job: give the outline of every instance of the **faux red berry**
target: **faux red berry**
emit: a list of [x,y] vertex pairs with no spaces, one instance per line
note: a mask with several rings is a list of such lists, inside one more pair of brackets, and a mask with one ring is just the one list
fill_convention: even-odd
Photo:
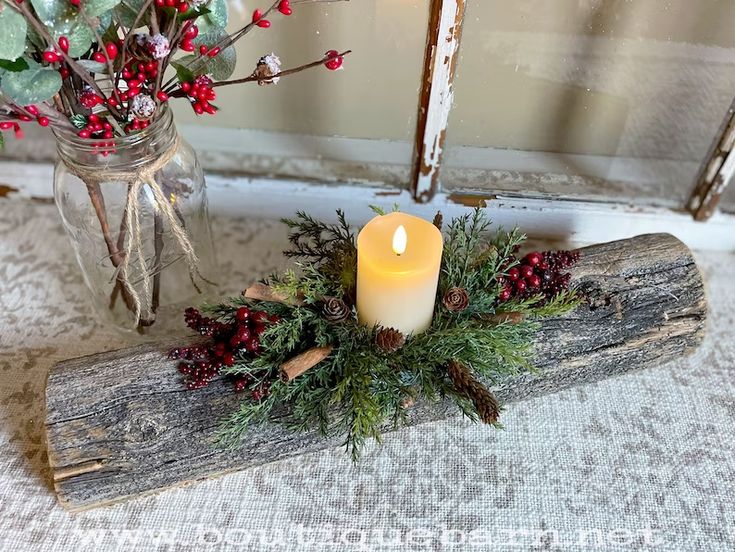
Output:
[[228,352],[223,355],[223,361],[224,365],[230,367],[234,365],[234,355],[230,352]]
[[537,274],[533,274],[526,279],[527,285],[531,288],[535,289],[540,287],[541,283],[541,279]]
[[516,267],[512,267],[508,272],[508,278],[512,281],[517,281],[520,277],[520,272],[518,268]]
[[40,117],[38,117],[37,121],[40,126],[45,127],[49,126],[50,121],[49,121],[48,117],[42,116]]
[[542,255],[538,252],[533,252],[526,255],[526,260],[527,264],[533,267],[534,267],[540,263],[543,259]]
[[118,48],[116,44],[112,42],[111,42],[107,44],[106,43],[105,49],[108,56],[111,60],[113,60],[117,57],[118,53]]
[[522,265],[520,268],[520,273],[523,278],[529,278],[532,274],[533,276],[533,269],[531,266],[527,265]]
[[325,53],[325,57],[329,58],[325,63],[326,68],[333,71],[342,67],[343,63],[343,57],[338,55],[340,53],[335,50],[331,50]]
[[255,311],[257,312],[253,313],[251,318],[254,323],[259,324],[263,324],[267,322],[268,320],[268,314],[264,311]]
[[281,0],[281,1],[278,6],[278,11],[284,15],[288,16],[292,15],[293,11],[291,7],[290,6],[290,1],[288,0]]
[[241,322],[247,320],[250,316],[251,312],[249,308],[244,306],[243,307],[239,307],[236,312],[236,319]]
[[70,45],[69,40],[66,36],[61,36],[58,40],[58,44],[61,51],[68,54],[69,49]]

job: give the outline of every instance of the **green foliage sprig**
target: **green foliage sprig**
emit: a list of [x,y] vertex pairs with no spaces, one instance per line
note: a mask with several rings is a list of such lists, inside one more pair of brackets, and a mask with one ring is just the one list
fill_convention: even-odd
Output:
[[[517,231],[489,233],[489,222],[481,209],[452,220],[447,227],[434,319],[428,331],[407,338],[402,346],[388,352],[375,344],[380,329],[360,326],[354,314],[338,322],[329,321],[321,311],[324,297],[338,297],[353,306],[357,255],[354,236],[341,211],[336,225],[325,224],[301,212],[284,223],[290,228],[291,249],[284,254],[299,260],[298,270],[270,277],[269,285],[285,302],[238,299],[208,308],[210,315],[230,322],[238,306],[257,304],[257,308],[278,316],[281,321],[268,327],[261,337],[262,353],[254,358],[240,357],[226,373],[251,376],[254,386],[270,381],[270,393],[259,400],[243,400],[238,411],[222,424],[218,435],[225,444],[237,444],[252,426],[277,419],[297,431],[317,431],[323,435],[344,434],[346,447],[356,459],[367,438],[380,440],[381,432],[406,420],[406,406],[418,399],[430,401],[451,400],[469,418],[498,426],[497,405],[487,388],[518,372],[532,370],[532,342],[540,318],[564,315],[578,304],[574,291],[563,292],[550,299],[541,295],[501,302],[497,299],[508,271],[517,264],[514,254],[526,237]],[[333,347],[329,355],[305,373],[288,382],[278,379],[281,364],[313,347]],[[450,311],[441,300],[449,288],[464,288],[469,298],[468,306],[459,312]]]

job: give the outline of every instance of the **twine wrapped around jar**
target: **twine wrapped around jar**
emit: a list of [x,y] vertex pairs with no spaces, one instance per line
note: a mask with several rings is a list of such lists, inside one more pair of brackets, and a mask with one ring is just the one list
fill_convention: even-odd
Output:
[[155,174],[166,166],[176,154],[180,144],[180,139],[178,135],[167,150],[155,160],[131,171],[107,170],[103,167],[88,169],[77,166],[67,166],[67,170],[89,185],[111,180],[129,182],[127,198],[128,213],[124,220],[121,230],[126,235],[122,261],[117,267],[117,276],[129,298],[135,315],[136,324],[140,323],[142,311],[142,302],[139,294],[129,280],[128,271],[133,255],[137,257],[141,272],[143,290],[146,297],[151,293],[151,274],[144,256],[141,226],[140,191],[147,185],[154,197],[154,205],[168,224],[175,239],[184,255],[192,282],[195,286],[195,276],[208,282],[199,272],[199,260],[187,233],[173,207],[166,198],[159,184],[155,179]]

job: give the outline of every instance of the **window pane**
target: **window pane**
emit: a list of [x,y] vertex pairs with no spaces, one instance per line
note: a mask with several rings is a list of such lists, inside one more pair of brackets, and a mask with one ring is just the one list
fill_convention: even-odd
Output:
[[[231,148],[231,153],[218,160],[231,168],[303,176],[354,179],[377,179],[404,185],[408,182],[413,148],[418,98],[428,20],[428,2],[421,0],[362,0],[349,2],[326,2],[293,6],[294,13],[291,17],[273,16],[271,29],[255,29],[238,43],[238,63],[235,78],[248,76],[261,56],[273,52],[279,56],[285,69],[318,59],[329,49],[354,50],[345,60],[345,70],[331,72],[321,67],[283,78],[277,85],[265,86],[250,84],[218,88],[217,104],[222,110],[215,116],[196,117],[186,105],[179,105],[177,113],[180,122],[245,130],[236,134],[188,132],[199,149],[214,149],[207,141],[216,140]],[[234,31],[250,19],[250,10],[238,13],[236,5],[231,7],[229,28]],[[283,156],[283,162],[274,161],[270,155]]]
[[542,193],[557,195],[632,200],[683,207],[697,170],[735,94],[735,37],[730,30],[735,19],[735,3],[719,1],[659,0],[562,0],[532,1],[472,0],[468,2],[442,181],[447,186]]

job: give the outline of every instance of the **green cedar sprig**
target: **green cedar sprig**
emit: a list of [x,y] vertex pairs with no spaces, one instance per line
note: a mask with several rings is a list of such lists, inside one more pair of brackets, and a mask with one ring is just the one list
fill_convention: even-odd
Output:
[[[243,400],[238,411],[223,423],[218,434],[223,443],[235,446],[252,426],[269,422],[282,423],[296,431],[316,431],[323,435],[343,435],[345,445],[356,460],[367,439],[380,440],[381,433],[406,421],[405,403],[418,398],[429,401],[450,400],[470,419],[477,420],[476,404],[465,389],[456,389],[448,373],[449,363],[459,363],[467,369],[466,376],[489,386],[500,384],[508,376],[532,369],[532,342],[540,318],[561,316],[579,304],[574,291],[563,292],[549,300],[542,296],[499,303],[497,298],[502,286],[498,281],[517,263],[513,256],[526,237],[517,231],[489,233],[489,223],[483,211],[479,209],[451,221],[446,227],[446,237],[433,323],[425,333],[408,337],[404,346],[394,353],[384,353],[374,344],[378,329],[358,325],[355,315],[340,323],[328,322],[322,315],[320,301],[325,295],[340,296],[353,305],[356,264],[355,237],[341,211],[336,224],[325,224],[300,211],[295,218],[284,221],[290,229],[291,249],[284,254],[302,261],[295,270],[272,276],[268,283],[283,296],[301,299],[298,305],[240,299],[206,308],[211,315],[229,322],[238,306],[257,303],[257,308],[280,317],[279,323],[268,327],[261,337],[262,353],[257,358],[241,357],[226,373],[255,377],[253,387],[270,380],[270,394],[258,401]],[[288,383],[278,380],[281,364],[311,347],[331,345],[334,351],[317,365]],[[464,287],[470,298],[469,308],[459,313],[449,312],[440,301],[448,287]],[[494,314],[518,313],[517,321],[487,322]]]

